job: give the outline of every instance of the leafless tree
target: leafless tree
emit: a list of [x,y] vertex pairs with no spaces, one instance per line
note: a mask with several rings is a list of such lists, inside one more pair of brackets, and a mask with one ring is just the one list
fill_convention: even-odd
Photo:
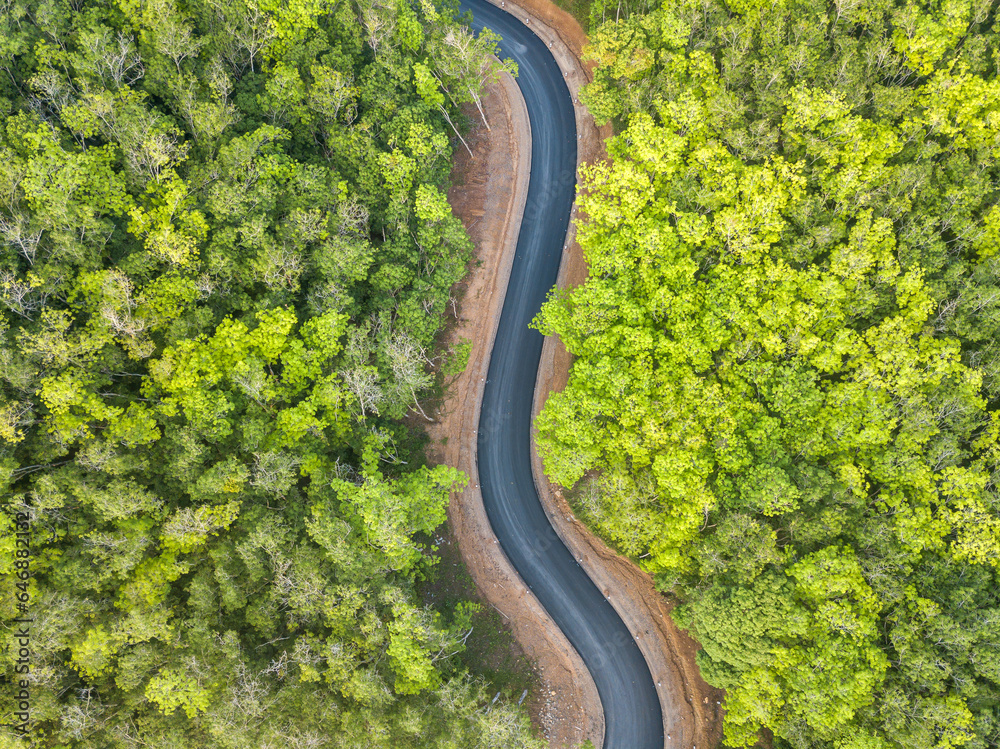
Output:
[[304,270],[301,253],[295,248],[290,246],[285,242],[278,242],[267,240],[263,251],[258,254],[256,264],[258,276],[263,283],[272,289],[295,290],[298,285],[298,280]]
[[[48,122],[49,114],[58,114],[65,107],[75,101],[79,90],[68,80],[66,76],[55,70],[47,70],[34,75],[28,82],[31,88],[32,94],[28,98],[30,107]],[[73,134],[85,148],[85,145],[77,132]]]
[[367,235],[368,229],[369,213],[368,208],[359,202],[356,197],[352,196],[341,202],[338,207],[338,216],[340,220],[339,228],[340,234],[363,236]]
[[435,59],[436,76],[454,105],[459,103],[445,83],[446,79],[454,82],[461,90],[463,99],[467,98],[476,104],[482,120],[487,129],[491,129],[483,109],[480,93],[484,84],[497,78],[506,67],[493,56],[490,41],[482,36],[478,37],[465,28],[449,29],[442,39],[443,50]]
[[390,363],[397,393],[408,394],[415,407],[427,421],[433,421],[423,410],[418,401],[417,392],[426,388],[431,384],[433,378],[424,370],[424,364],[427,360],[424,350],[413,341],[407,334],[393,333],[383,341],[383,350]]
[[383,401],[384,395],[378,381],[378,371],[373,367],[361,366],[345,370],[340,373],[345,384],[357,400],[363,417],[367,416],[368,412],[378,415],[378,406]]
[[175,64],[178,73],[181,73],[181,63],[186,59],[196,56],[205,42],[195,35],[188,18],[182,14],[173,0],[148,0],[144,10],[144,16],[153,35],[153,43],[158,52],[170,58]]
[[31,284],[18,278],[16,274],[4,269],[0,274],[0,299],[12,312],[28,320],[33,320],[37,312],[42,306],[42,301],[39,293],[33,288]]
[[135,39],[120,31],[115,36],[112,30],[101,26],[98,30],[81,32],[79,43],[84,52],[92,73],[99,77],[106,86],[112,85],[116,88],[131,85],[140,79],[144,74],[144,67],[140,56],[135,46]]
[[182,141],[180,132],[159,115],[139,105],[134,96],[115,96],[102,92],[84,92],[80,102],[98,121],[105,137],[119,144],[130,172],[144,184],[151,180],[159,180],[161,172],[185,158],[189,146]]
[[200,538],[205,538],[212,532],[224,527],[224,524],[205,508],[184,507],[178,510],[163,524],[162,535],[167,538],[180,539],[192,536]]
[[78,690],[78,698],[70,702],[63,708],[61,719],[63,725],[74,738],[79,740],[100,728],[104,722],[102,718],[106,708],[97,697],[93,688],[88,687]]
[[34,264],[43,233],[43,229],[30,227],[30,217],[18,212],[9,217],[0,213],[0,236],[32,265]]
[[245,0],[241,2],[233,2],[226,0],[209,0],[211,6],[216,12],[215,22],[218,40],[222,47],[221,54],[239,78],[249,66],[251,73],[256,72],[255,59],[275,37],[275,31],[271,19],[255,0]]
[[265,395],[265,389],[267,385],[267,377],[262,362],[253,359],[238,363],[231,375],[233,382],[249,397],[262,407],[266,407],[268,400]]
[[144,332],[149,326],[149,321],[135,318],[133,313],[139,305],[133,296],[133,285],[128,276],[118,269],[105,272],[102,287],[102,300],[99,311],[101,317],[117,335],[134,338]]
[[198,95],[199,83],[194,76],[180,76],[173,87],[177,105],[195,139],[201,142],[211,141],[218,137],[228,127],[239,119],[236,108],[228,100],[228,80],[223,71],[217,70],[218,75],[217,80],[223,85],[213,86],[213,90],[217,91],[215,101],[207,101]]
[[276,496],[282,497],[295,482],[295,470],[301,461],[296,457],[282,452],[259,452],[254,454],[254,467],[250,484]]
[[376,56],[382,43],[391,38],[395,31],[397,23],[395,6],[390,3],[381,2],[381,0],[360,0],[358,6],[360,17],[360,21],[367,35],[368,42]]
[[257,673],[241,662],[237,667],[235,677],[230,683],[225,697],[221,702],[219,711],[224,723],[235,730],[242,731],[260,724],[268,710],[277,698],[272,696],[266,677],[270,672],[269,668]]
[[351,124],[356,116],[356,99],[359,91],[354,85],[354,78],[331,68],[314,66],[312,73],[315,80],[308,93],[310,106],[333,122],[338,121],[343,112],[345,124]]

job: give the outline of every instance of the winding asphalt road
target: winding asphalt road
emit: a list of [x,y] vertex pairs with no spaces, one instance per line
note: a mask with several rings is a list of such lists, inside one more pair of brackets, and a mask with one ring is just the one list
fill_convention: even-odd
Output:
[[507,557],[584,660],[595,681],[605,712],[605,749],[664,749],[661,709],[647,663],[625,625],[555,533],[539,501],[532,473],[529,449],[532,400],[544,337],[528,326],[556,281],[575,191],[577,137],[572,100],[562,74],[546,45],[520,20],[483,0],[462,0],[461,9],[473,11],[472,29],[490,28],[502,36],[501,56],[513,58],[520,66],[517,81],[526,102],[532,137],[531,170],[527,198],[513,265],[491,358],[479,423],[478,470],[487,515]]

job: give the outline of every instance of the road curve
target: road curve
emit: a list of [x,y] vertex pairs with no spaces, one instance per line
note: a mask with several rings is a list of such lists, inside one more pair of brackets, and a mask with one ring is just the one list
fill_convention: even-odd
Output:
[[577,140],[573,103],[562,73],[545,44],[522,21],[483,0],[462,0],[461,11],[472,11],[475,31],[488,27],[502,36],[501,57],[513,58],[519,66],[518,83],[528,111],[532,140],[531,168],[527,198],[509,282],[494,343],[480,416],[478,435],[478,468],[484,504],[490,523],[507,557],[581,656],[592,675],[604,708],[605,728],[604,749],[663,749],[663,723],[659,701],[646,661],[624,623],[555,533],[539,501],[531,469],[530,430],[533,394],[543,341],[541,334],[528,327],[557,278],[575,191]]

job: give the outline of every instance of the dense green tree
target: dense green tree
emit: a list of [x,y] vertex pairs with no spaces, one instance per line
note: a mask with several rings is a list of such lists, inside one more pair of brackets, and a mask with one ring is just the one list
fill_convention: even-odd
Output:
[[[456,469],[423,465],[419,433],[404,420],[422,412],[452,286],[465,272],[471,244],[445,197],[459,103],[478,100],[481,83],[506,66],[491,59],[495,38],[473,41],[452,3],[227,0],[31,1],[0,6],[0,428],[2,614],[6,622],[18,616],[18,594],[30,601],[32,720],[34,745],[58,747],[459,747],[536,747],[523,713],[503,701],[487,707],[485,684],[468,676],[454,659],[470,635],[470,607],[446,614],[421,606],[413,586],[432,566],[428,540],[444,520],[449,494],[466,480]],[[31,578],[25,581],[16,554],[18,512],[29,518],[32,543]],[[0,658],[5,679],[13,678],[17,655],[5,641]],[[4,689],[0,704],[9,715],[14,693]],[[7,725],[0,744],[18,741]]]
[[684,600],[678,617],[703,643],[699,662],[708,681],[727,689],[726,743],[751,745],[764,727],[782,747],[988,747],[1000,742],[999,655],[995,640],[1000,547],[996,359],[1000,316],[996,233],[1000,94],[995,10],[990,3],[693,2],[669,0],[656,9],[633,5],[594,28],[589,54],[599,66],[582,96],[599,121],[613,121],[618,133],[608,144],[613,163],[592,165],[585,171],[580,237],[591,271],[584,286],[553,295],[537,321],[544,333],[558,334],[576,357],[566,391],[550,397],[538,422],[548,474],[575,491],[584,518]]

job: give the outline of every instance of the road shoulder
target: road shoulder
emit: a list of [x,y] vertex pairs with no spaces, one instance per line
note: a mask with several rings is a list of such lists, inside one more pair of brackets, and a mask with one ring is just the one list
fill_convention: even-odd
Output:
[[432,442],[427,454],[431,461],[456,466],[469,475],[469,488],[453,495],[449,510],[450,528],[483,601],[497,609],[509,624],[516,640],[536,666],[543,693],[530,697],[528,706],[538,727],[555,747],[575,747],[589,738],[599,747],[603,736],[603,712],[594,682],[577,653],[518,575],[497,543],[488,521],[479,488],[476,460],[478,417],[494,339],[514,257],[530,174],[530,128],[524,102],[514,81],[505,75],[499,84],[489,86],[483,101],[489,131],[479,121],[470,136],[474,156],[470,159],[464,149],[457,150],[453,178],[458,184],[449,191],[449,200],[474,242],[476,257],[467,279],[460,286],[461,299],[455,307],[459,319],[443,343],[453,345],[465,338],[473,343],[467,368],[450,386],[443,406],[428,430]]
[[[534,476],[541,502],[558,534],[595,583],[607,596],[636,640],[651,669],[660,700],[664,723],[665,747],[690,746],[714,747],[721,742],[721,691],[708,686],[701,677],[694,658],[700,646],[677,627],[668,614],[673,603],[657,591],[651,577],[626,558],[618,554],[576,519],[558,487],[546,479],[536,443],[536,431],[533,427],[531,451]],[[517,8],[538,36],[548,44],[567,81],[574,104],[578,136],[578,165],[609,160],[603,144],[611,134],[610,126],[597,127],[592,116],[579,101],[579,89],[590,80],[593,64],[581,61],[587,38],[576,19],[547,0],[488,0],[495,5],[502,4],[507,9]],[[549,395],[566,387],[572,357],[557,337],[545,338],[534,394],[533,417],[537,416]],[[587,277],[587,267],[581,248],[575,238],[578,215],[575,204],[556,285],[563,289],[583,283]]]
[[[578,654],[521,580],[497,544],[487,518],[478,485],[475,433],[490,355],[511,268],[527,190],[531,134],[522,97],[513,80],[506,76],[500,85],[491,87],[483,102],[491,132],[479,125],[473,135],[473,159],[462,150],[456,152],[456,170],[465,180],[449,192],[449,199],[476,244],[477,263],[464,283],[464,295],[457,308],[459,318],[446,343],[468,338],[473,344],[467,369],[450,387],[437,423],[431,425],[431,460],[460,467],[470,478],[469,489],[452,497],[448,518],[465,562],[481,596],[508,620],[515,638],[536,665],[544,693],[534,697],[531,712],[553,747],[575,747],[588,738],[598,747],[603,743],[603,711],[594,683]],[[636,639],[651,668],[663,709],[665,746],[718,746],[721,737],[720,692],[703,683],[693,658],[699,646],[675,626],[668,614],[671,603],[656,591],[651,578],[577,522],[558,488],[545,479],[532,431],[532,461],[540,499],[557,532],[612,603]],[[578,99],[579,88],[589,80],[591,65],[580,62],[586,37],[574,18],[546,0],[488,0],[518,14],[551,49],[573,95],[579,138],[578,165],[608,159],[603,146],[611,128],[598,128]],[[534,396],[535,416],[550,393],[565,388],[572,359],[558,338],[545,339]],[[575,206],[557,281],[561,289],[585,282],[588,268],[575,237]]]

